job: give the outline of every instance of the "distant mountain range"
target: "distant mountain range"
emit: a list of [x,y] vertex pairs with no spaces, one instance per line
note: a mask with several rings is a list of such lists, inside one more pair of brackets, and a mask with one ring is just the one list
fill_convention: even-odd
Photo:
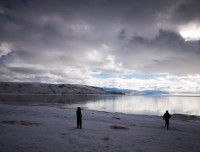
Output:
[[132,95],[145,95],[160,94],[169,94],[169,92],[168,91],[156,90],[134,90],[126,89],[112,88],[108,88],[104,87],[103,89],[107,91],[112,91],[124,93]]
[[0,94],[124,94],[124,93],[112,91],[107,91],[102,88],[98,87],[89,86],[85,85],[71,84],[54,84],[36,83],[30,83],[12,82],[0,82]]

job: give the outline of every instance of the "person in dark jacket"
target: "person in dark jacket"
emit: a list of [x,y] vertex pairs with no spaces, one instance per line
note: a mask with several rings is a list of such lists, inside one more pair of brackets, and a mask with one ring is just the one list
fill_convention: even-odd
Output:
[[163,116],[163,120],[165,120],[165,128],[166,126],[168,130],[169,128],[169,120],[171,117],[171,116],[168,111],[168,109],[165,114]]
[[76,112],[77,118],[77,128],[80,128],[81,130],[82,126],[82,118],[81,109],[82,108],[78,107]]

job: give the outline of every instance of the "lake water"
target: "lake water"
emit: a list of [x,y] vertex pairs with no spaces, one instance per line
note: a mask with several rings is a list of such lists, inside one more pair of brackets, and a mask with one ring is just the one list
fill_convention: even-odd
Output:
[[28,104],[49,104],[58,105],[64,108],[75,107],[79,106],[86,109],[94,110],[111,112],[115,112],[131,114],[159,115],[163,115],[163,114],[167,109],[172,114],[176,113],[183,114],[197,115],[200,116],[200,97],[194,96],[193,97],[189,96],[146,96],[125,96],[117,95],[119,96],[111,95],[0,95],[0,101],[5,103],[9,103]]

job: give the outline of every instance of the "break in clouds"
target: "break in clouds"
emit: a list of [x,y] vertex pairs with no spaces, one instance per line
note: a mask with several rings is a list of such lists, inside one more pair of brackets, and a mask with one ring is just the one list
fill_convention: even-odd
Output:
[[[200,17],[200,0],[153,0],[149,1],[143,0],[44,0],[0,0],[0,81],[40,82],[51,83],[74,83],[98,86],[116,87],[134,89],[145,89],[176,90],[199,92],[200,90]],[[139,74],[141,77],[134,77]]]

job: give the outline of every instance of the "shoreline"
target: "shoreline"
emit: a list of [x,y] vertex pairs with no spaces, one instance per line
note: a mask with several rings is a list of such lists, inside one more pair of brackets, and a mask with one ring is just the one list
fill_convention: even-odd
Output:
[[[22,106],[37,106],[41,107],[39,106],[46,107],[56,107],[62,109],[75,109],[78,108],[74,105],[72,106],[70,105],[65,106],[64,108],[62,103],[35,103],[19,102],[21,103],[17,102],[1,102],[0,100],[0,107],[1,105],[5,105]],[[86,107],[82,107],[83,110],[98,112],[108,113],[113,114],[121,114],[128,115],[145,116],[149,116],[162,117],[163,115],[144,114],[130,113],[116,112],[112,112],[108,111],[98,110],[90,109]],[[173,113],[171,114],[170,112],[171,116],[175,116],[177,119],[178,117],[185,118],[183,117],[187,118],[192,117],[190,118],[195,118],[200,119],[200,115],[187,114],[181,113]],[[165,110],[163,113],[164,114]]]

